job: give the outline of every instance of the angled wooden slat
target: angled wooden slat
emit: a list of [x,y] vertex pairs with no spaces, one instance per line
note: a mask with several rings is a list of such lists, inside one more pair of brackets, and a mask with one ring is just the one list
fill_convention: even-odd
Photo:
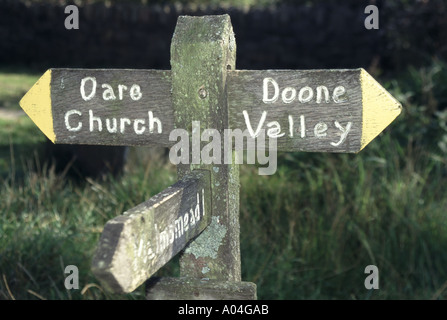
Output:
[[125,293],[133,291],[186,246],[187,243],[199,234],[209,225],[211,216],[211,199],[210,176],[209,172],[202,170],[196,170],[165,190],[145,202],[106,223],[102,234],[92,264],[93,273],[102,282],[103,286],[114,292]]

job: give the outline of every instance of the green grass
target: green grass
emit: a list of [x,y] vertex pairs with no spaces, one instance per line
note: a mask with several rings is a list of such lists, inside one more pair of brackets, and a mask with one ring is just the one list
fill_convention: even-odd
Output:
[[[142,157],[148,159],[147,150],[133,150],[131,156],[135,166],[127,171],[126,178],[116,179],[109,177],[102,182],[90,179],[80,184],[54,173],[54,169],[44,166],[40,169],[31,163],[27,174],[23,181],[17,181],[11,177],[2,181],[0,192],[4,200],[0,205],[0,275],[4,278],[0,282],[0,298],[32,299],[41,297],[47,299],[68,299],[139,298],[143,297],[143,290],[138,290],[132,294],[124,296],[115,296],[103,292],[90,272],[90,263],[103,226],[110,219],[146,200],[153,195],[175,182],[175,172],[170,165],[158,158],[143,163]],[[64,285],[64,268],[68,265],[76,265],[80,272],[80,290],[65,290]]]
[[[422,70],[409,69],[408,73],[387,82],[387,89],[404,104],[403,114],[359,154],[284,153],[279,155],[278,171],[273,176],[258,176],[256,166],[242,165],[240,207],[242,271],[244,280],[257,283],[259,299],[443,299],[447,298],[447,175],[447,154],[442,145],[446,135],[445,114],[445,81],[446,64],[438,61]],[[144,289],[140,288],[130,295],[112,295],[104,291],[90,271],[90,263],[103,226],[109,220],[172,184],[176,177],[175,170],[157,150],[133,148],[123,177],[75,182],[58,174],[41,158],[40,148],[42,136],[33,129],[28,120],[22,119],[13,124],[3,120],[0,127],[0,235],[0,299],[144,299]],[[80,273],[80,290],[64,289],[64,267],[71,264],[78,266]],[[379,268],[380,289],[369,291],[364,288],[364,268],[371,263]],[[175,260],[161,270],[160,274],[178,274],[178,267]]]
[[38,80],[39,76],[34,74],[30,74],[22,72],[16,72],[4,70],[0,70],[0,108],[13,109],[18,109],[18,102],[34,83]]
[[9,176],[13,170],[15,175],[23,176],[25,173],[23,169],[27,170],[24,166],[24,162],[29,162],[30,158],[40,158],[39,154],[42,154],[42,145],[45,140],[45,137],[35,125],[30,118],[26,116],[22,116],[15,119],[0,119],[0,177],[4,178]]
[[[257,283],[260,297],[271,299],[418,299],[429,299],[447,282],[447,272],[443,266],[447,263],[447,222],[446,217],[447,199],[445,165],[428,158],[413,159],[393,141],[391,132],[381,136],[377,142],[361,155],[336,155],[298,156],[293,166],[282,166],[275,176],[267,177],[254,177],[255,173],[242,175],[241,212],[242,245],[247,255],[243,256],[245,277]],[[371,264],[378,266],[380,273],[380,290],[369,292],[362,286],[365,279],[364,268]],[[403,152],[406,163],[397,155],[390,155],[388,150],[396,150]]]

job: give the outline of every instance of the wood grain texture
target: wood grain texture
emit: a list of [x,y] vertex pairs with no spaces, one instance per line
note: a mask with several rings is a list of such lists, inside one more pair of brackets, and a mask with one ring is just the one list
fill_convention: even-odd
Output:
[[146,298],[149,300],[257,300],[256,288],[256,284],[249,282],[237,282],[202,279],[180,278],[151,278],[146,285]]
[[[128,146],[149,145],[170,146],[169,135],[174,127],[173,111],[170,92],[171,88],[170,71],[115,69],[51,69],[51,114],[55,136],[54,143],[75,144],[124,145]],[[158,118],[162,126],[160,134],[158,124],[154,118]],[[154,124],[151,132],[150,123]],[[152,119],[148,113],[152,112]],[[84,94],[80,93],[83,87]]]
[[133,291],[186,246],[189,241],[195,237],[209,225],[211,218],[211,199],[210,176],[209,172],[202,170],[195,170],[173,185],[145,202],[106,223],[102,234],[92,264],[92,270],[95,275],[108,290],[120,293],[125,293]]
[[[362,88],[360,80],[361,69],[354,70],[270,70],[260,71],[248,70],[230,71],[228,78],[228,93],[230,128],[244,130],[248,128],[247,119],[254,132],[259,125],[266,130],[274,128],[279,125],[281,137],[277,137],[277,150],[284,151],[337,152],[359,152],[363,146],[361,142],[363,121]],[[264,113],[265,120],[261,121]],[[342,136],[347,132],[344,140]],[[273,79],[268,82],[264,79]]]

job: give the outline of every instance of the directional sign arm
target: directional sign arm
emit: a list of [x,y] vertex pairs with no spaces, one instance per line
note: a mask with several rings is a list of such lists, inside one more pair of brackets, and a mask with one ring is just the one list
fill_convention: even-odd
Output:
[[171,99],[171,71],[148,70],[113,69],[49,69],[26,94],[20,102],[22,108],[42,131],[53,143],[64,144],[123,145],[149,145],[170,146],[169,135],[174,128],[174,117]]
[[92,271],[105,287],[111,291],[119,293],[127,293],[133,291],[186,246],[187,243],[203,231],[210,223],[211,211],[211,202],[210,175],[208,171],[202,170],[197,170],[142,204],[107,222],[102,233],[92,265]]
[[258,137],[263,131],[267,138],[276,137],[278,151],[344,152],[355,153],[361,150],[396,118],[401,111],[401,104],[395,99],[363,69],[347,70],[244,70],[228,71],[228,93],[230,129],[246,130],[250,137]]

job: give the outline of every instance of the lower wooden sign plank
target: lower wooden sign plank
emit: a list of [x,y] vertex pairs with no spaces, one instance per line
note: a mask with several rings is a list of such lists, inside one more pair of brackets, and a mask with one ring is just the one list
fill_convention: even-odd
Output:
[[173,278],[167,277],[161,278],[156,277],[149,279],[146,283],[146,298],[149,300],[257,300],[256,283],[201,279],[196,279],[183,277],[179,278]]
[[185,247],[188,242],[202,232],[210,223],[211,211],[211,200],[210,175],[208,171],[202,170],[195,170],[173,185],[145,202],[106,223],[102,234],[92,264],[92,271],[101,282],[104,287],[113,292],[122,293],[132,292]]
[[254,138],[264,133],[266,139],[275,137],[278,151],[344,152],[353,153],[361,150],[396,118],[401,111],[401,105],[363,69],[348,70],[237,70],[228,72],[228,93],[230,129],[247,130],[248,136]]

